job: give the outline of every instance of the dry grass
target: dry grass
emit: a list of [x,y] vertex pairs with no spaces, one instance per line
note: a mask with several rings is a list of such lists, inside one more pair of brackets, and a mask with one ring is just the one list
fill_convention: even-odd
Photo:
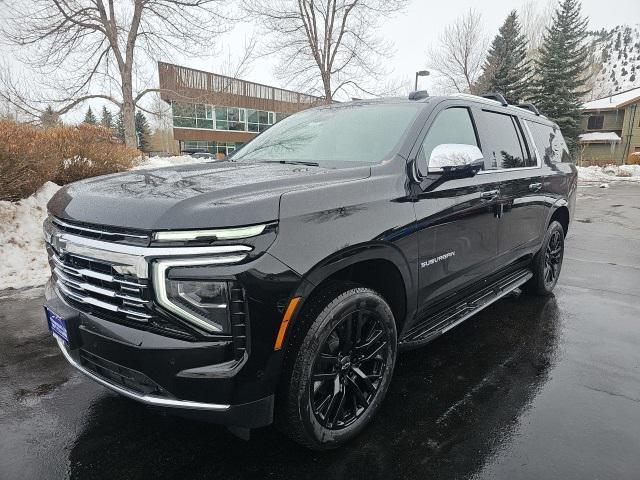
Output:
[[13,201],[28,197],[47,181],[52,181],[60,185],[85,178],[128,170],[140,162],[140,152],[113,140],[111,131],[101,127],[87,125],[71,126],[59,126],[47,129],[9,121],[0,121],[0,199]]

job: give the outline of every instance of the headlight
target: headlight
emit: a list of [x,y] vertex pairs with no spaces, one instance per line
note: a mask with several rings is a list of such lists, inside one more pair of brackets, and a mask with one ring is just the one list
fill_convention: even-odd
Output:
[[229,296],[226,282],[200,281],[186,281],[166,279],[167,293],[167,298],[170,303],[167,307],[182,317],[210,331],[217,331],[230,332],[229,319]]
[[187,321],[209,332],[216,332],[231,333],[229,307],[230,299],[227,281],[192,280],[170,279],[168,273],[172,267],[178,267],[199,266],[226,263],[235,263],[246,256],[241,255],[197,260],[171,260],[159,261],[153,268],[153,282],[156,298],[160,305]]

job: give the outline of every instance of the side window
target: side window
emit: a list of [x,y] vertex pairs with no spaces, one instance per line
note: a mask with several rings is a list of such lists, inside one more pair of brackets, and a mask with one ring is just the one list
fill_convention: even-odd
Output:
[[469,109],[464,107],[451,107],[439,113],[430,128],[423,142],[422,148],[423,162],[421,162],[421,173],[426,173],[426,168],[433,149],[439,145],[446,144],[461,144],[478,146],[478,142]]
[[587,129],[592,130],[598,130],[603,129],[604,117],[604,115],[591,115],[590,117],[589,115]]
[[511,115],[490,111],[483,111],[484,118],[486,125],[486,130],[489,136],[488,150],[489,154],[485,166],[488,170],[518,168],[526,167],[535,165],[535,160],[530,157],[527,147],[524,142],[520,128],[515,118]]
[[557,125],[545,125],[527,120],[527,124],[533,136],[537,148],[545,163],[550,163],[571,162],[571,157],[567,146]]

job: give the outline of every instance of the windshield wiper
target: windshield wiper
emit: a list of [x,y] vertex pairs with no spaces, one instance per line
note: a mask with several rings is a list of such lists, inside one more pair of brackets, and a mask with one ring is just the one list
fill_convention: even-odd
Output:
[[288,164],[301,165],[310,166],[314,166],[318,167],[320,163],[314,162],[304,161],[282,160],[264,160],[266,161],[261,161],[258,163],[271,163]]

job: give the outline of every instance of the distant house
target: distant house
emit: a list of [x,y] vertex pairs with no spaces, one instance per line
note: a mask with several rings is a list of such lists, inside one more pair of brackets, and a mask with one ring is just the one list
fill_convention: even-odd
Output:
[[579,160],[582,165],[603,165],[612,163],[619,164],[626,163],[630,155],[635,152],[640,152],[640,87],[585,103],[582,108],[581,129],[584,133],[579,136],[580,152]]

